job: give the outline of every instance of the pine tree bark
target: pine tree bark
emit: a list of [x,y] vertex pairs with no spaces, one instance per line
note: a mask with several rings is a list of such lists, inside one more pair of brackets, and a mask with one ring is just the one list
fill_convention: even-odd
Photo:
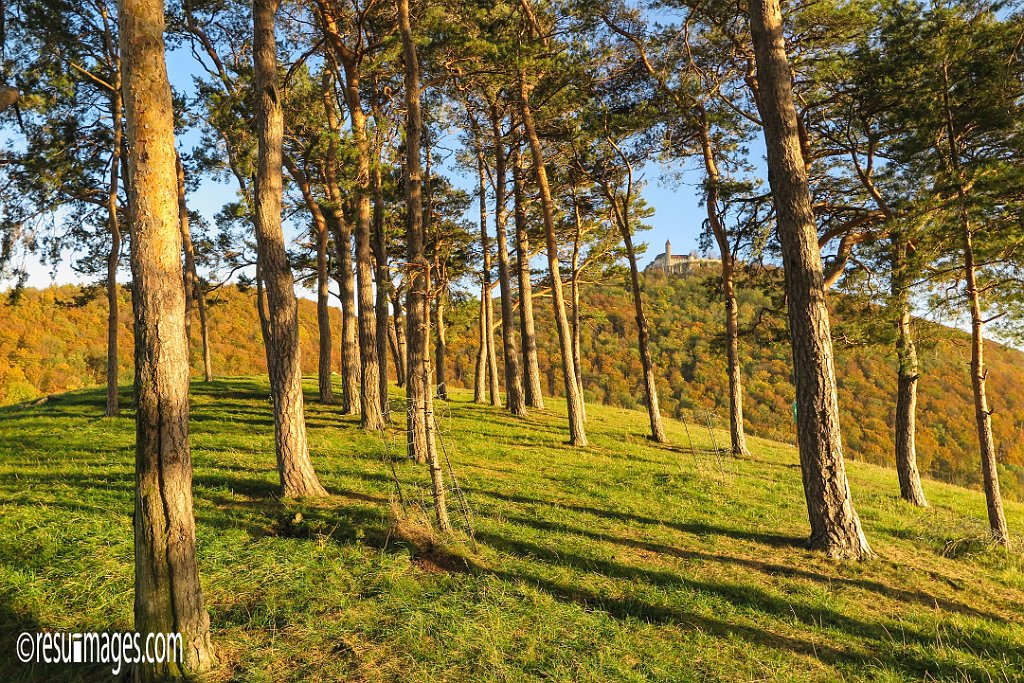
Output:
[[205,305],[205,296],[197,272],[194,246],[191,236],[186,197],[184,170],[180,159],[180,155],[176,155],[177,184],[181,234],[185,258],[185,276],[186,338],[191,350],[191,327],[193,306],[198,309],[200,320],[201,342],[204,367],[204,378],[206,382],[212,381],[212,373]]
[[719,248],[722,267],[722,288],[725,313],[727,364],[730,395],[730,436],[732,454],[741,456],[750,455],[745,440],[742,373],[739,355],[739,338],[738,305],[735,290],[735,258],[726,227],[722,222],[719,207],[721,177],[711,140],[710,127],[707,114],[703,107],[699,107],[699,124],[698,128],[706,177],[705,205],[709,223]]
[[361,382],[360,403],[362,428],[371,431],[377,431],[385,428],[381,394],[380,365],[378,354],[373,279],[373,261],[371,245],[371,207],[370,203],[371,163],[370,144],[366,128],[366,119],[361,100],[359,67],[352,56],[339,52],[339,57],[345,73],[345,96],[350,115],[352,134],[356,141],[356,219],[355,223],[358,308],[358,331],[361,369]]
[[[571,322],[572,334],[572,359],[580,396],[585,399],[582,371],[581,344],[581,301],[579,277],[580,273],[580,257],[582,237],[582,220],[575,194],[575,188],[572,188],[575,229],[571,263],[570,296],[572,303],[572,318]],[[581,403],[583,421],[587,419],[586,403],[583,399]]]
[[660,410],[654,365],[650,348],[649,328],[643,305],[641,280],[632,235],[633,231],[629,209],[631,203],[633,187],[633,171],[623,155],[623,162],[628,174],[628,188],[626,196],[620,201],[610,185],[601,184],[605,195],[612,207],[614,216],[625,246],[630,270],[630,279],[638,336],[638,346],[644,378],[644,386],[652,439],[659,443],[667,442]]
[[437,398],[448,402],[446,361],[447,355],[447,334],[446,319],[447,291],[440,291],[436,298],[434,308],[434,320],[437,333],[437,343],[435,347],[435,371],[437,390]]
[[304,416],[297,304],[292,273],[287,259],[282,228],[283,113],[278,82],[275,29],[275,15],[279,0],[255,0],[253,8],[254,34],[254,80],[257,100],[256,133],[259,144],[255,184],[255,222],[259,265],[266,290],[268,336],[265,340],[268,356],[275,425],[275,449],[283,496],[288,497],[326,495],[318,480],[309,455]]
[[523,368],[525,399],[528,408],[544,409],[543,394],[537,352],[530,261],[530,246],[526,220],[523,184],[524,180],[520,150],[520,141],[515,139],[511,149],[515,230],[516,236],[517,280],[520,304],[519,308],[521,345],[523,356]]
[[784,45],[781,11],[778,0],[750,0],[749,11],[760,95],[757,103],[761,117],[767,153],[769,180],[778,217],[778,233],[782,248],[797,404],[797,428],[802,473],[811,531],[809,545],[837,559],[871,557],[871,551],[854,508],[842,451],[832,343],[816,230],[791,87],[791,73]]
[[178,680],[208,671],[216,662],[198,573],[192,491],[192,469],[188,433],[188,355],[184,327],[184,295],[175,165],[174,124],[171,93],[164,54],[164,8],[162,0],[119,0],[120,46],[127,141],[127,195],[132,234],[131,259],[134,294],[136,429],[136,486],[134,522],[135,586],[135,631],[144,634],[181,632],[183,639],[183,663],[140,663],[134,674],[139,681]]
[[487,227],[486,177],[482,152],[478,148],[479,207],[480,211],[481,245],[483,256],[483,265],[482,272],[484,296],[482,300],[482,311],[484,322],[482,327],[486,365],[487,385],[491,406],[501,407],[501,399],[494,338],[494,312],[491,279],[491,256]]
[[1009,548],[1010,538],[1004,511],[999,481],[996,451],[991,423],[991,410],[988,403],[986,383],[988,374],[984,358],[984,322],[977,279],[973,240],[973,230],[965,214],[963,218],[963,245],[965,278],[971,318],[971,344],[972,354],[970,366],[977,428],[982,462],[983,483],[991,532],[994,540],[1001,545]]
[[401,297],[401,287],[399,291],[391,291],[391,301],[393,312],[393,317],[391,327],[391,332],[394,336],[394,341],[392,349],[396,370],[397,384],[400,389],[406,387],[408,378],[407,365],[408,356],[407,351],[408,347],[406,335],[406,319]]
[[106,395],[105,415],[111,417],[119,415],[119,355],[118,350],[119,308],[117,273],[119,265],[122,240],[118,212],[118,189],[120,178],[120,161],[123,142],[122,114],[123,106],[123,98],[121,90],[121,74],[119,69],[114,72],[114,90],[111,95],[111,112],[113,120],[113,140],[111,150],[111,160],[110,177],[107,200],[108,223],[111,239],[107,260],[106,292],[108,309],[107,326]]
[[555,210],[546,171],[543,151],[535,126],[532,112],[529,102],[529,92],[522,71],[519,75],[519,102],[525,131],[533,159],[534,173],[540,193],[547,246],[547,254],[552,286],[552,297],[556,327],[559,340],[566,395],[571,445],[584,446],[588,445],[584,424],[583,401],[573,364],[571,331],[566,314],[555,227]]
[[436,516],[440,530],[445,533],[452,531],[446,505],[443,478],[435,442],[431,379],[429,365],[429,318],[428,313],[429,265],[425,255],[425,233],[423,220],[422,175],[420,152],[422,129],[419,68],[411,25],[408,0],[396,0],[403,51],[406,113],[405,176],[407,251],[409,285],[407,295],[408,348],[407,375],[408,426],[409,440],[408,454],[415,462],[429,462]]
[[318,334],[318,386],[320,403],[334,404],[332,385],[332,338],[330,324],[328,255],[329,237],[329,230],[326,217],[314,195],[307,174],[290,157],[285,156],[284,162],[299,189],[312,216],[317,253],[317,312]]
[[926,507],[927,501],[922,487],[916,453],[916,418],[917,388],[919,377],[918,359],[913,334],[906,261],[908,249],[905,239],[898,235],[893,235],[892,296],[896,327],[896,351],[898,363],[898,376],[895,421],[895,455],[901,498],[917,506]]
[[510,261],[507,240],[507,166],[501,126],[501,117],[496,107],[491,105],[491,119],[495,161],[494,187],[495,191],[495,228],[497,244],[501,314],[501,333],[507,407],[514,416],[526,417],[526,408],[522,374],[519,361],[519,353],[516,347]]
[[[389,302],[390,291],[393,285],[388,260],[386,228],[384,218],[385,202],[384,200],[379,159],[376,159],[371,172],[371,182],[373,194],[373,226],[376,267],[376,298],[375,303],[377,354],[379,365],[380,393],[382,401],[382,409],[385,416],[390,420],[390,404],[388,400],[388,386],[389,378],[387,361],[390,329]],[[401,377],[404,381],[404,372],[399,372],[396,365],[396,378]]]
[[428,263],[425,257],[425,238],[423,220],[422,175],[420,151],[422,132],[419,85],[419,68],[412,33],[408,0],[397,0],[398,20],[402,40],[406,112],[405,131],[405,161],[404,174],[406,213],[406,248],[408,286],[406,291],[407,327],[407,380],[406,393],[407,403],[408,457],[418,463],[426,463],[429,449],[428,440],[434,440],[432,425],[428,425],[426,399],[430,391],[430,379],[426,370],[427,352],[427,279]]
[[486,330],[487,326],[486,297],[488,296],[486,285],[482,282],[479,306],[478,325],[478,342],[476,358],[474,382],[474,403],[481,404],[486,402],[487,372],[488,368],[486,345],[487,334]]
[[1010,547],[1010,538],[1004,512],[998,474],[998,466],[991,422],[991,410],[988,403],[986,382],[988,373],[984,358],[984,321],[981,300],[981,293],[978,288],[974,244],[974,230],[970,217],[965,179],[960,164],[960,152],[954,127],[954,119],[948,99],[950,85],[948,77],[948,65],[943,63],[943,104],[946,116],[946,141],[949,147],[948,169],[953,177],[956,185],[962,243],[966,294],[971,318],[971,343],[972,355],[970,367],[976,419],[982,465],[983,482],[991,531],[994,541],[1005,547]]
[[325,71],[322,87],[325,110],[330,134],[328,142],[324,176],[330,207],[326,214],[335,244],[342,313],[341,365],[342,385],[341,412],[347,415],[359,414],[360,408],[359,386],[360,382],[360,358],[357,334],[357,321],[355,305],[355,287],[352,256],[352,232],[351,225],[344,215],[342,198],[337,177],[339,160],[338,141],[341,132],[332,90],[331,76]]

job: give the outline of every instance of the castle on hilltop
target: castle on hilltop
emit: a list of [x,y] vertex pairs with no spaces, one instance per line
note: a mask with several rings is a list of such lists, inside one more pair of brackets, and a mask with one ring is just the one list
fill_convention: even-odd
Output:
[[712,265],[718,263],[716,259],[700,257],[695,251],[685,255],[673,255],[670,241],[665,242],[665,252],[657,255],[653,261],[646,267],[644,271],[652,271],[656,270],[671,274],[689,274],[694,267],[704,265]]

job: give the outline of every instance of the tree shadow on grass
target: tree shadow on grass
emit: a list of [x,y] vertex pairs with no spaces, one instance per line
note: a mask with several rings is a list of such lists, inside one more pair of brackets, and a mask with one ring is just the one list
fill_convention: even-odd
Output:
[[533,518],[503,515],[506,521],[543,531],[569,534],[658,554],[676,557],[680,559],[702,561],[734,565],[752,569],[766,575],[803,579],[827,585],[841,585],[873,592],[897,601],[929,607],[939,607],[946,611],[1005,624],[1013,623],[1002,616],[982,611],[961,603],[934,596],[923,591],[906,590],[868,579],[854,578],[823,574],[805,569],[748,558],[682,549],[654,542],[637,540],[569,526],[564,524]]
[[751,541],[778,548],[807,548],[806,538],[766,532],[761,532],[716,526],[701,522],[682,522],[654,518],[627,512],[608,510],[576,503],[567,503],[543,500],[477,488],[464,487],[467,491],[475,494],[516,503],[546,507],[552,507],[573,512],[591,515],[619,522],[630,522],[656,526],[665,526],[684,533],[702,536],[713,535],[724,536],[739,540]]
[[587,588],[582,580],[568,585],[537,575],[503,571],[494,573],[507,580],[525,582],[547,592],[557,599],[575,603],[587,609],[599,609],[620,620],[636,620],[695,628],[723,637],[739,635],[753,644],[808,655],[832,665],[874,666],[881,663],[894,669],[913,673],[923,678],[932,677],[989,681],[991,673],[963,663],[955,663],[924,655],[921,650],[947,651],[952,649],[997,661],[1009,655],[1016,674],[1024,674],[1024,646],[995,636],[990,640],[963,633],[946,635],[945,642],[937,641],[937,635],[910,628],[905,624],[892,624],[892,631],[884,623],[861,621],[820,605],[810,605],[776,596],[754,586],[691,580],[669,572],[643,569],[616,562],[561,551],[556,552],[542,546],[489,533],[477,532],[477,540],[499,551],[522,559],[623,580],[635,587],[645,584],[669,590],[675,589],[693,594],[710,595],[731,605],[738,611],[740,621],[751,611],[778,620],[795,620],[807,628],[833,628],[862,641],[865,652],[836,648],[773,633],[746,624],[709,618],[680,607],[652,604],[632,596],[612,597]]

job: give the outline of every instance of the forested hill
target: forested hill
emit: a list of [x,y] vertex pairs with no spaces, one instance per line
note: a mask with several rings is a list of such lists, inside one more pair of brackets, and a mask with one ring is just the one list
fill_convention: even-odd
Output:
[[[102,298],[76,306],[77,287],[63,286],[40,290],[26,290],[17,305],[0,304],[0,405],[29,400],[38,396],[101,383],[104,379],[106,307]],[[662,411],[669,417],[700,421],[709,410],[721,426],[727,424],[728,391],[723,351],[716,341],[723,326],[723,309],[701,275],[684,277],[647,274],[647,302]],[[980,465],[968,372],[969,351],[967,334],[921,323],[921,379],[918,416],[918,458],[925,476],[971,486],[980,484]],[[643,390],[634,319],[629,294],[617,283],[584,287],[581,345],[587,400],[642,410]],[[844,443],[849,458],[887,465],[892,463],[892,425],[896,373],[892,349],[882,346],[849,346],[839,341],[836,346]],[[789,350],[785,343],[768,343],[752,336],[742,341],[746,423],[751,434],[788,442],[794,442]],[[987,347],[990,398],[995,409],[993,420],[1004,489],[1009,496],[1024,500],[1024,354],[991,342]],[[228,287],[217,292],[209,312],[214,373],[221,375],[265,373],[265,358],[252,294]],[[478,305],[468,302],[453,308],[449,322],[449,382],[455,386],[472,386],[477,341],[476,320]],[[537,300],[539,361],[546,391],[561,395],[562,382],[553,325],[543,324],[551,314],[549,299]],[[317,345],[315,304],[300,298],[300,334],[305,374],[316,373]],[[132,358],[131,314],[127,292],[122,294],[120,343],[123,383],[130,383]],[[741,320],[745,327],[768,301],[758,290],[740,290]],[[193,341],[194,371],[199,374],[201,362],[197,339]],[[340,336],[340,313],[332,308],[336,346]]]

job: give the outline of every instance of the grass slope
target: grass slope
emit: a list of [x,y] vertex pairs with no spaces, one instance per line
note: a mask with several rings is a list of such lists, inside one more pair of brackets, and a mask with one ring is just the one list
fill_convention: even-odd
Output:
[[[588,405],[590,449],[565,447],[564,405],[552,399],[552,408],[520,421],[457,392],[443,423],[446,445],[471,507],[478,546],[429,552],[395,532],[388,511],[394,488],[382,455],[402,448],[359,430],[357,420],[314,402],[315,381],[307,382],[307,415],[314,461],[331,498],[315,502],[278,501],[268,384],[262,376],[193,384],[192,435],[200,569],[222,664],[211,679],[258,681],[608,681],[1021,680],[1024,674],[1024,558],[985,545],[984,502],[979,493],[929,481],[924,484],[933,508],[918,511],[899,502],[895,472],[858,462],[849,466],[855,501],[878,560],[838,564],[802,548],[806,522],[797,455],[792,447],[753,438],[751,459],[715,462],[707,430],[668,421],[671,446],[657,447],[644,438],[646,416],[626,410]],[[44,405],[0,408],[0,671],[6,681],[109,679],[108,669],[28,667],[15,660],[13,643],[21,630],[128,630],[132,623],[133,419],[101,419],[102,392],[88,389],[63,395]],[[399,459],[395,464],[407,497],[427,499],[425,471]],[[1006,508],[1012,532],[1024,534],[1024,506],[1012,503]]]

